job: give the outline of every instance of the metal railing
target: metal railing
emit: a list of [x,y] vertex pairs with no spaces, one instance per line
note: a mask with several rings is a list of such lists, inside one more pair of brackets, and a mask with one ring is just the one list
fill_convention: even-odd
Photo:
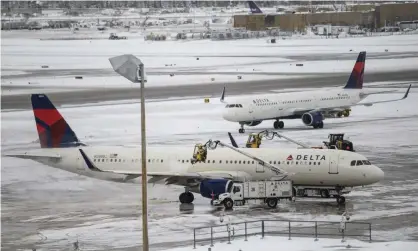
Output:
[[372,232],[371,223],[363,222],[345,222],[344,231],[341,231],[341,222],[321,221],[296,221],[274,220],[261,220],[257,221],[252,221],[219,225],[207,227],[194,228],[193,247],[196,248],[196,244],[206,244],[210,243],[212,247],[215,240],[222,241],[227,240],[229,244],[232,239],[244,237],[246,241],[249,236],[260,235],[263,237],[266,235],[274,236],[288,236],[290,240],[293,237],[314,237],[316,241],[319,237],[330,238],[340,237],[343,239],[346,237],[353,237],[362,240],[372,241]]

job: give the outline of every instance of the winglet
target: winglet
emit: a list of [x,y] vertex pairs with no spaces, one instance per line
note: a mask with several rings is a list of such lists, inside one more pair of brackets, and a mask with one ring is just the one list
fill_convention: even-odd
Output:
[[411,83],[407,90],[403,98],[402,99],[408,98],[407,97],[408,95],[411,87],[412,85]]
[[225,103],[224,99],[225,97],[225,86],[224,86],[222,94],[220,100],[221,103]]
[[82,149],[79,149],[80,152],[87,166],[90,170],[95,171],[102,172],[102,170],[98,169],[91,161],[87,156]]
[[239,148],[239,147],[235,140],[230,132],[228,132],[228,135],[230,139],[231,143],[235,148]]

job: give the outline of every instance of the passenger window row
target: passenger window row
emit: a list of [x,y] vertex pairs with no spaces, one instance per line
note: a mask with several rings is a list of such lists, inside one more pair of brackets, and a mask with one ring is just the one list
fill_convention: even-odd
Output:
[[[92,161],[94,162],[104,162],[123,163],[127,161],[124,159],[120,159],[106,158],[97,158]],[[148,162],[151,163],[157,162],[158,163],[163,163],[163,159],[148,159]],[[137,162],[141,161],[141,159],[132,159],[131,162]]]
[[[273,164],[273,165],[277,164],[281,165],[280,164],[294,165],[292,164],[301,165],[320,165],[320,162],[312,162],[304,161],[306,162],[300,161],[288,161],[280,163],[282,162],[280,161],[269,161],[269,164]],[[225,163],[228,164],[255,164],[255,161],[251,161],[231,160],[226,160]],[[214,160],[205,160],[207,161],[203,161],[203,163],[216,163],[216,161]],[[189,160],[177,160],[180,162],[185,163],[189,163]],[[219,160],[219,164],[221,164],[224,162],[221,160]]]
[[367,165],[371,165],[370,161],[366,160],[353,160],[350,165],[353,166]]
[[337,97],[325,98],[321,98],[321,100],[329,100],[344,99],[349,99],[349,96],[343,96],[341,97]]
[[[302,164],[309,165],[320,165],[320,162],[294,161],[288,161],[281,163],[281,161],[269,161],[269,164],[282,164],[293,165],[294,163],[297,165],[304,165]],[[97,162],[105,162],[120,163],[124,163],[127,161],[124,159],[102,158],[97,158],[92,161]],[[255,164],[255,161],[235,160],[226,160],[225,163],[228,164]],[[148,163],[163,163],[163,159],[148,159]],[[364,162],[364,165],[371,165],[369,161],[365,160],[361,161],[359,160],[357,164],[358,165],[362,165]],[[215,163],[215,160],[205,160],[207,161],[202,161],[205,163]],[[178,160],[178,162],[187,163],[189,163],[189,159],[185,159],[187,160]],[[132,159],[131,161],[132,163],[141,161],[141,159]],[[356,161],[352,161],[351,164],[352,166],[356,165]],[[223,164],[222,160],[219,160],[219,164]]]
[[[295,103],[300,103],[313,101],[310,99],[308,100],[301,100],[285,101],[281,102],[282,104]],[[276,105],[279,103],[277,102],[272,102],[270,103],[263,103],[255,104],[258,106]]]

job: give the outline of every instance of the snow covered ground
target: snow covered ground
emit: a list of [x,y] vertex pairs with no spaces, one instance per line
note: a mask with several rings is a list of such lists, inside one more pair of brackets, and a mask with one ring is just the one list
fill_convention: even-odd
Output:
[[[24,217],[20,224],[45,224],[34,233],[29,231],[18,239],[23,243],[39,243],[40,247],[60,247],[78,239],[85,247],[102,249],[140,245],[141,232],[139,211],[140,187],[134,184],[117,184],[78,176],[28,161],[2,157],[2,188],[5,192],[2,208],[3,218]],[[409,99],[389,104],[382,104],[371,107],[354,107],[349,118],[327,119],[323,130],[313,130],[304,126],[300,120],[286,120],[284,131],[286,135],[312,145],[318,145],[331,132],[344,132],[354,143],[356,149],[385,171],[385,182],[368,187],[355,189],[347,198],[346,209],[350,211],[353,220],[373,221],[373,238],[381,240],[401,240],[416,239],[418,234],[418,222],[412,220],[418,209],[418,201],[414,195],[418,190],[418,179],[416,154],[418,146],[412,139],[418,138],[418,113],[410,107],[417,107],[417,89],[412,89]],[[147,140],[149,145],[174,145],[190,146],[191,152],[194,144],[213,139],[228,140],[226,132],[231,131],[241,147],[247,136],[237,134],[238,125],[223,120],[220,115],[223,106],[218,103],[205,104],[202,99],[193,100],[150,102],[147,106]],[[138,103],[119,104],[113,102],[86,106],[67,106],[59,109],[82,141],[90,145],[140,145],[140,116]],[[192,208],[179,208],[177,197],[183,188],[174,186],[149,185],[150,215],[150,243],[154,245],[176,241],[191,241],[193,227],[218,224],[219,212],[211,208],[207,200],[198,196]],[[261,219],[326,220],[339,222],[342,209],[335,206],[332,200],[299,199],[295,204],[290,203],[280,205],[278,210],[268,211],[253,205],[237,209],[230,215],[232,222]],[[2,153],[38,147],[36,130],[32,111],[2,112]],[[280,140],[263,142],[264,147],[294,147],[291,143]],[[254,128],[248,129],[248,133],[272,128],[271,123],[266,121]],[[391,99],[404,93],[378,95],[370,99]],[[27,204],[26,198],[31,198],[31,203]],[[410,227],[405,228],[406,221]]]
[[[262,239],[260,236],[248,237],[248,242],[243,239],[232,240],[231,244],[223,243],[216,244],[210,249],[214,251],[226,251],[235,250],[248,251],[253,250],[274,251],[279,249],[289,251],[302,251],[309,250],[313,251],[320,250],[328,250],[335,251],[345,249],[351,249],[367,251],[391,251],[395,250],[414,251],[418,249],[418,242],[405,242],[399,241],[387,243],[386,242],[376,243],[371,243],[354,240],[347,240],[342,243],[341,240],[335,239],[320,239],[317,241],[313,241],[313,238],[300,238],[294,237],[290,240],[285,237],[272,237],[268,236]],[[185,251],[189,250],[206,251],[211,246],[208,245],[204,246],[197,246],[195,250],[191,247],[168,249],[171,251]]]
[[[141,59],[145,64],[149,81],[148,86],[182,85],[210,83],[238,82],[237,76],[242,76],[242,81],[291,78],[306,74],[337,73],[350,73],[359,51],[367,50],[366,73],[400,70],[414,70],[418,64],[418,35],[403,35],[399,36],[357,38],[329,39],[280,40],[276,44],[267,44],[265,39],[256,39],[233,41],[195,41],[181,42],[177,41],[157,42],[134,40],[118,40],[43,41],[31,39],[2,38],[2,87],[9,87],[29,86],[51,88],[89,88],[132,87],[128,81],[113,74],[108,58],[128,53],[133,54]],[[336,61],[334,57],[322,58],[335,54],[345,55]],[[9,90],[4,93],[9,95],[16,94],[19,90]],[[83,79],[74,79],[75,76],[83,76]],[[49,68],[41,68],[44,64]]]

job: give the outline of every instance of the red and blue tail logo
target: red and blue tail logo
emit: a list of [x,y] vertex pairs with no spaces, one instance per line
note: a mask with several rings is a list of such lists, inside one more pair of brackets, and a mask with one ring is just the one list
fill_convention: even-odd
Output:
[[367,52],[363,51],[359,53],[358,57],[348,81],[344,89],[362,89],[363,87],[363,80],[365,67],[366,53]]
[[34,114],[39,138],[40,144],[42,148],[54,148],[71,147],[83,145],[84,144],[80,143],[77,137],[73,131],[59,112],[54,106],[46,95],[42,94],[31,94],[31,100]]

